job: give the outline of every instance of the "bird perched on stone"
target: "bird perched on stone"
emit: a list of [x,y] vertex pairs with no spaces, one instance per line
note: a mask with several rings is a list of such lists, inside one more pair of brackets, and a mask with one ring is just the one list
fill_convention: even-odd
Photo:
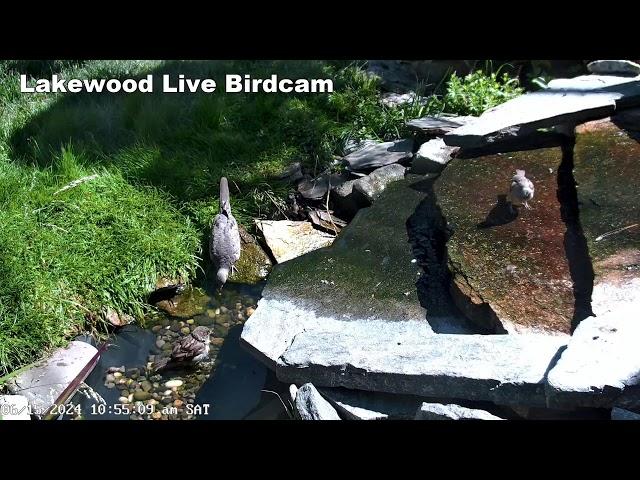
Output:
[[237,222],[231,212],[229,189],[227,179],[223,176],[220,181],[220,213],[215,217],[210,240],[210,257],[217,271],[216,277],[220,287],[226,283],[230,272],[234,269],[234,264],[240,259],[241,245],[240,235]]
[[532,199],[534,195],[534,185],[530,179],[526,178],[524,170],[516,170],[515,174],[512,178],[509,197],[511,212],[514,213],[514,206],[518,206],[522,205],[527,209],[531,209],[527,202]]
[[208,358],[210,347],[210,330],[206,327],[202,326],[198,326],[189,334],[180,339],[174,346],[170,355],[160,359],[154,365],[154,370],[160,370],[173,367],[195,365]]

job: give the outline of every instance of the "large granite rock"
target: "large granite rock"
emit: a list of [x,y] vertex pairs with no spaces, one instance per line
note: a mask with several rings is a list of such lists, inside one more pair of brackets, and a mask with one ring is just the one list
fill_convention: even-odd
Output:
[[[494,332],[538,331],[569,333],[574,306],[571,275],[564,245],[564,236],[567,228],[561,216],[556,173],[562,160],[561,149],[543,149],[468,159],[454,159],[436,182],[435,189],[439,204],[451,230],[451,235],[447,243],[449,265],[452,275],[452,294],[459,308],[472,320]],[[535,197],[530,203],[532,210],[520,209],[516,215],[511,214],[505,196],[509,191],[511,179],[516,169],[524,169],[535,186]]]
[[[275,267],[256,310],[245,324],[241,338],[242,345],[274,370],[281,381],[298,384],[312,382],[319,387],[344,387],[352,389],[443,398],[491,401],[500,404],[545,406],[544,380],[559,351],[566,343],[565,336],[529,335],[492,335],[434,334],[432,323],[459,325],[463,320],[457,312],[442,318],[428,312],[419,299],[418,280],[426,273],[415,260],[408,227],[431,229],[433,193],[422,177],[410,175],[403,180],[390,184],[372,206],[362,210],[343,231],[331,247],[318,250]],[[459,333],[474,333],[461,327]]]
[[464,407],[454,404],[448,404],[430,403],[424,402],[420,407],[415,416],[415,420],[504,420],[503,418],[493,415],[486,411],[478,409],[473,409]]
[[458,147],[453,147],[447,146],[441,138],[437,138],[429,141],[421,145],[412,163],[411,172],[417,174],[436,173],[441,171],[451,160],[455,152],[459,150]]
[[314,386],[310,382],[301,386],[297,391],[295,399],[295,406],[298,414],[302,420],[342,420],[337,412],[322,396]]
[[72,341],[67,348],[61,348],[53,352],[51,356],[37,363],[9,380],[5,385],[11,393],[26,397],[32,410],[32,414],[40,418],[44,416],[48,409],[52,407],[71,383],[91,361],[98,351],[95,347],[84,342],[78,341]]
[[640,65],[634,62],[627,60],[597,60],[589,63],[587,66],[588,71],[593,74],[614,75],[619,74],[634,75],[640,75]]
[[263,234],[266,243],[277,262],[282,263],[310,252],[332,244],[335,237],[332,235],[314,228],[311,222],[282,220],[284,221],[256,220],[256,224]]
[[413,155],[413,145],[414,143],[412,139],[400,140],[367,145],[361,149],[349,154],[344,157],[344,161],[349,169],[355,171],[372,169],[396,163],[401,163],[410,160]]
[[480,147],[515,136],[526,135],[539,128],[546,128],[562,124],[576,124],[611,115],[617,108],[640,104],[640,80],[634,78],[590,75],[568,79],[558,79],[549,83],[549,88],[541,91],[525,94],[486,111],[475,121],[452,131],[444,136],[446,145],[470,148]]

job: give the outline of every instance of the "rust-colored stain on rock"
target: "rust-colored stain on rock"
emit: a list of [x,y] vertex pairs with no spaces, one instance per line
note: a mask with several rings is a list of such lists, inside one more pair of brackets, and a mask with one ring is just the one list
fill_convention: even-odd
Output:
[[[496,330],[516,331],[529,328],[569,333],[574,303],[571,278],[563,241],[566,227],[562,220],[557,195],[557,170],[563,157],[560,147],[494,155],[470,159],[455,159],[436,183],[437,199],[453,233],[447,244],[450,265],[454,282],[453,291],[472,299],[477,306],[479,299],[491,308],[481,310],[486,316],[488,311],[499,320]],[[506,198],[515,169],[523,169],[535,185],[535,197],[530,203],[532,210],[520,208],[517,217],[510,215]],[[486,326],[491,320],[476,317],[472,319]]]

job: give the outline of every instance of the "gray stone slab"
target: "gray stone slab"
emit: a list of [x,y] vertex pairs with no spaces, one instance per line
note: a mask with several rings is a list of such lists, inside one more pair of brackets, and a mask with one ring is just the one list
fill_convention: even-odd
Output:
[[618,108],[633,106],[640,103],[640,82],[638,78],[592,75],[567,79],[559,79],[551,81],[548,89],[523,95],[484,112],[478,119],[445,135],[444,140],[447,145],[469,148],[477,148],[515,136],[526,135],[539,128],[547,128],[562,124],[578,124],[586,121],[609,116]]
[[365,147],[350,154],[344,157],[344,161],[350,170],[365,170],[372,169],[395,163],[399,163],[408,160],[412,158],[413,142],[412,138],[400,140],[366,145]]
[[301,420],[341,420],[340,416],[327,400],[325,400],[315,387],[310,383],[306,383],[299,388],[296,395],[295,406]]
[[[319,391],[336,409],[344,419],[357,420],[414,420],[417,411],[425,400],[423,397],[356,390],[341,388],[328,388],[320,387]],[[443,401],[440,399],[430,399],[430,401]]]
[[640,75],[640,65],[634,62],[627,60],[597,60],[589,63],[587,66],[588,72],[595,74],[606,74],[610,75],[615,74]]
[[352,188],[361,195],[365,204],[372,204],[390,183],[403,179],[405,174],[405,167],[398,164],[392,164],[376,169],[370,174],[355,181]]
[[640,413],[636,413],[619,407],[613,407],[611,414],[611,420],[636,421],[640,421]]
[[443,397],[491,401],[495,403],[538,406],[545,404],[544,383],[547,371],[552,367],[560,350],[566,343],[566,338],[543,335],[417,335],[415,322],[397,322],[380,325],[351,322],[352,328],[338,331],[316,330],[304,331],[296,335],[277,363],[276,373],[280,381],[298,383],[310,381],[319,386],[336,387],[433,397]]
[[428,403],[422,403],[415,415],[415,420],[505,420],[484,410],[463,407],[455,404],[450,404]]
[[[637,306],[631,303],[620,305],[617,310],[607,312],[597,317],[590,317],[582,321],[575,330],[567,346],[556,366],[549,372],[547,389],[548,403],[550,407],[574,406],[591,407],[611,407],[624,394],[636,392],[640,382],[640,356],[637,349],[640,344],[640,325]],[[624,404],[633,403],[627,398]]]
[[418,174],[435,173],[439,172],[449,163],[452,158],[454,153],[458,150],[458,147],[451,147],[446,145],[441,137],[429,141],[421,145],[412,163],[411,172]]
[[428,116],[410,120],[406,122],[406,125],[410,130],[422,133],[428,135],[438,136],[443,135],[476,119],[478,117],[468,116],[452,116],[448,117],[444,116]]
[[25,396],[28,400],[34,415],[41,416],[55,403],[63,392],[97,353],[97,349],[87,343],[79,341],[72,341],[67,348],[62,348],[55,351],[50,357],[39,362],[7,382],[6,385],[11,393]]

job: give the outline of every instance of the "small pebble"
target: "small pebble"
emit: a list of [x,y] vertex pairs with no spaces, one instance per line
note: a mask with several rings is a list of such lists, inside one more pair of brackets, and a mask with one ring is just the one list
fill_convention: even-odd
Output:
[[228,311],[228,309],[226,307],[222,306],[220,308],[216,310],[217,315],[218,314],[223,313],[227,313]]
[[156,325],[152,328],[152,332],[154,333],[158,333],[161,329],[162,330],[163,327],[160,325]]
[[216,337],[211,339],[211,344],[216,346],[220,346],[224,343],[224,339],[219,337]]
[[113,389],[116,386],[115,383],[111,382],[107,382],[106,384],[105,382],[105,386],[109,389]]
[[128,390],[124,389],[122,390],[120,391],[122,392],[120,392],[123,397],[128,397],[130,393]]
[[112,374],[107,374],[105,380],[105,382],[115,382],[115,376]]
[[151,415],[151,416],[154,420],[158,420],[162,418],[162,415],[160,411],[154,411]]
[[148,400],[151,396],[149,392],[141,391],[143,390],[139,390],[134,392],[133,397],[136,401],[141,401]]
[[189,325],[193,325],[195,322],[195,320],[193,319],[189,319],[185,322]]
[[153,387],[151,383],[147,380],[145,380],[140,383],[141,387],[144,392],[149,392],[151,391]]
[[178,408],[182,407],[184,404],[185,403],[181,400],[179,399],[176,399],[173,403],[174,406]]
[[123,373],[119,371],[117,371],[113,373],[114,378],[116,378],[117,379],[122,377],[123,375]]
[[119,396],[118,402],[121,404],[125,404],[129,403],[127,396],[121,396],[120,398]]
[[162,349],[166,342],[160,338],[161,339],[156,340],[155,345],[156,343],[156,347]]
[[168,388],[176,388],[182,386],[184,382],[181,380],[177,379],[173,379],[168,381],[163,385]]
[[248,307],[245,311],[247,317],[251,316],[255,311],[256,310],[252,307]]
[[190,333],[190,329],[187,327],[185,327],[180,330],[182,334],[187,335]]

